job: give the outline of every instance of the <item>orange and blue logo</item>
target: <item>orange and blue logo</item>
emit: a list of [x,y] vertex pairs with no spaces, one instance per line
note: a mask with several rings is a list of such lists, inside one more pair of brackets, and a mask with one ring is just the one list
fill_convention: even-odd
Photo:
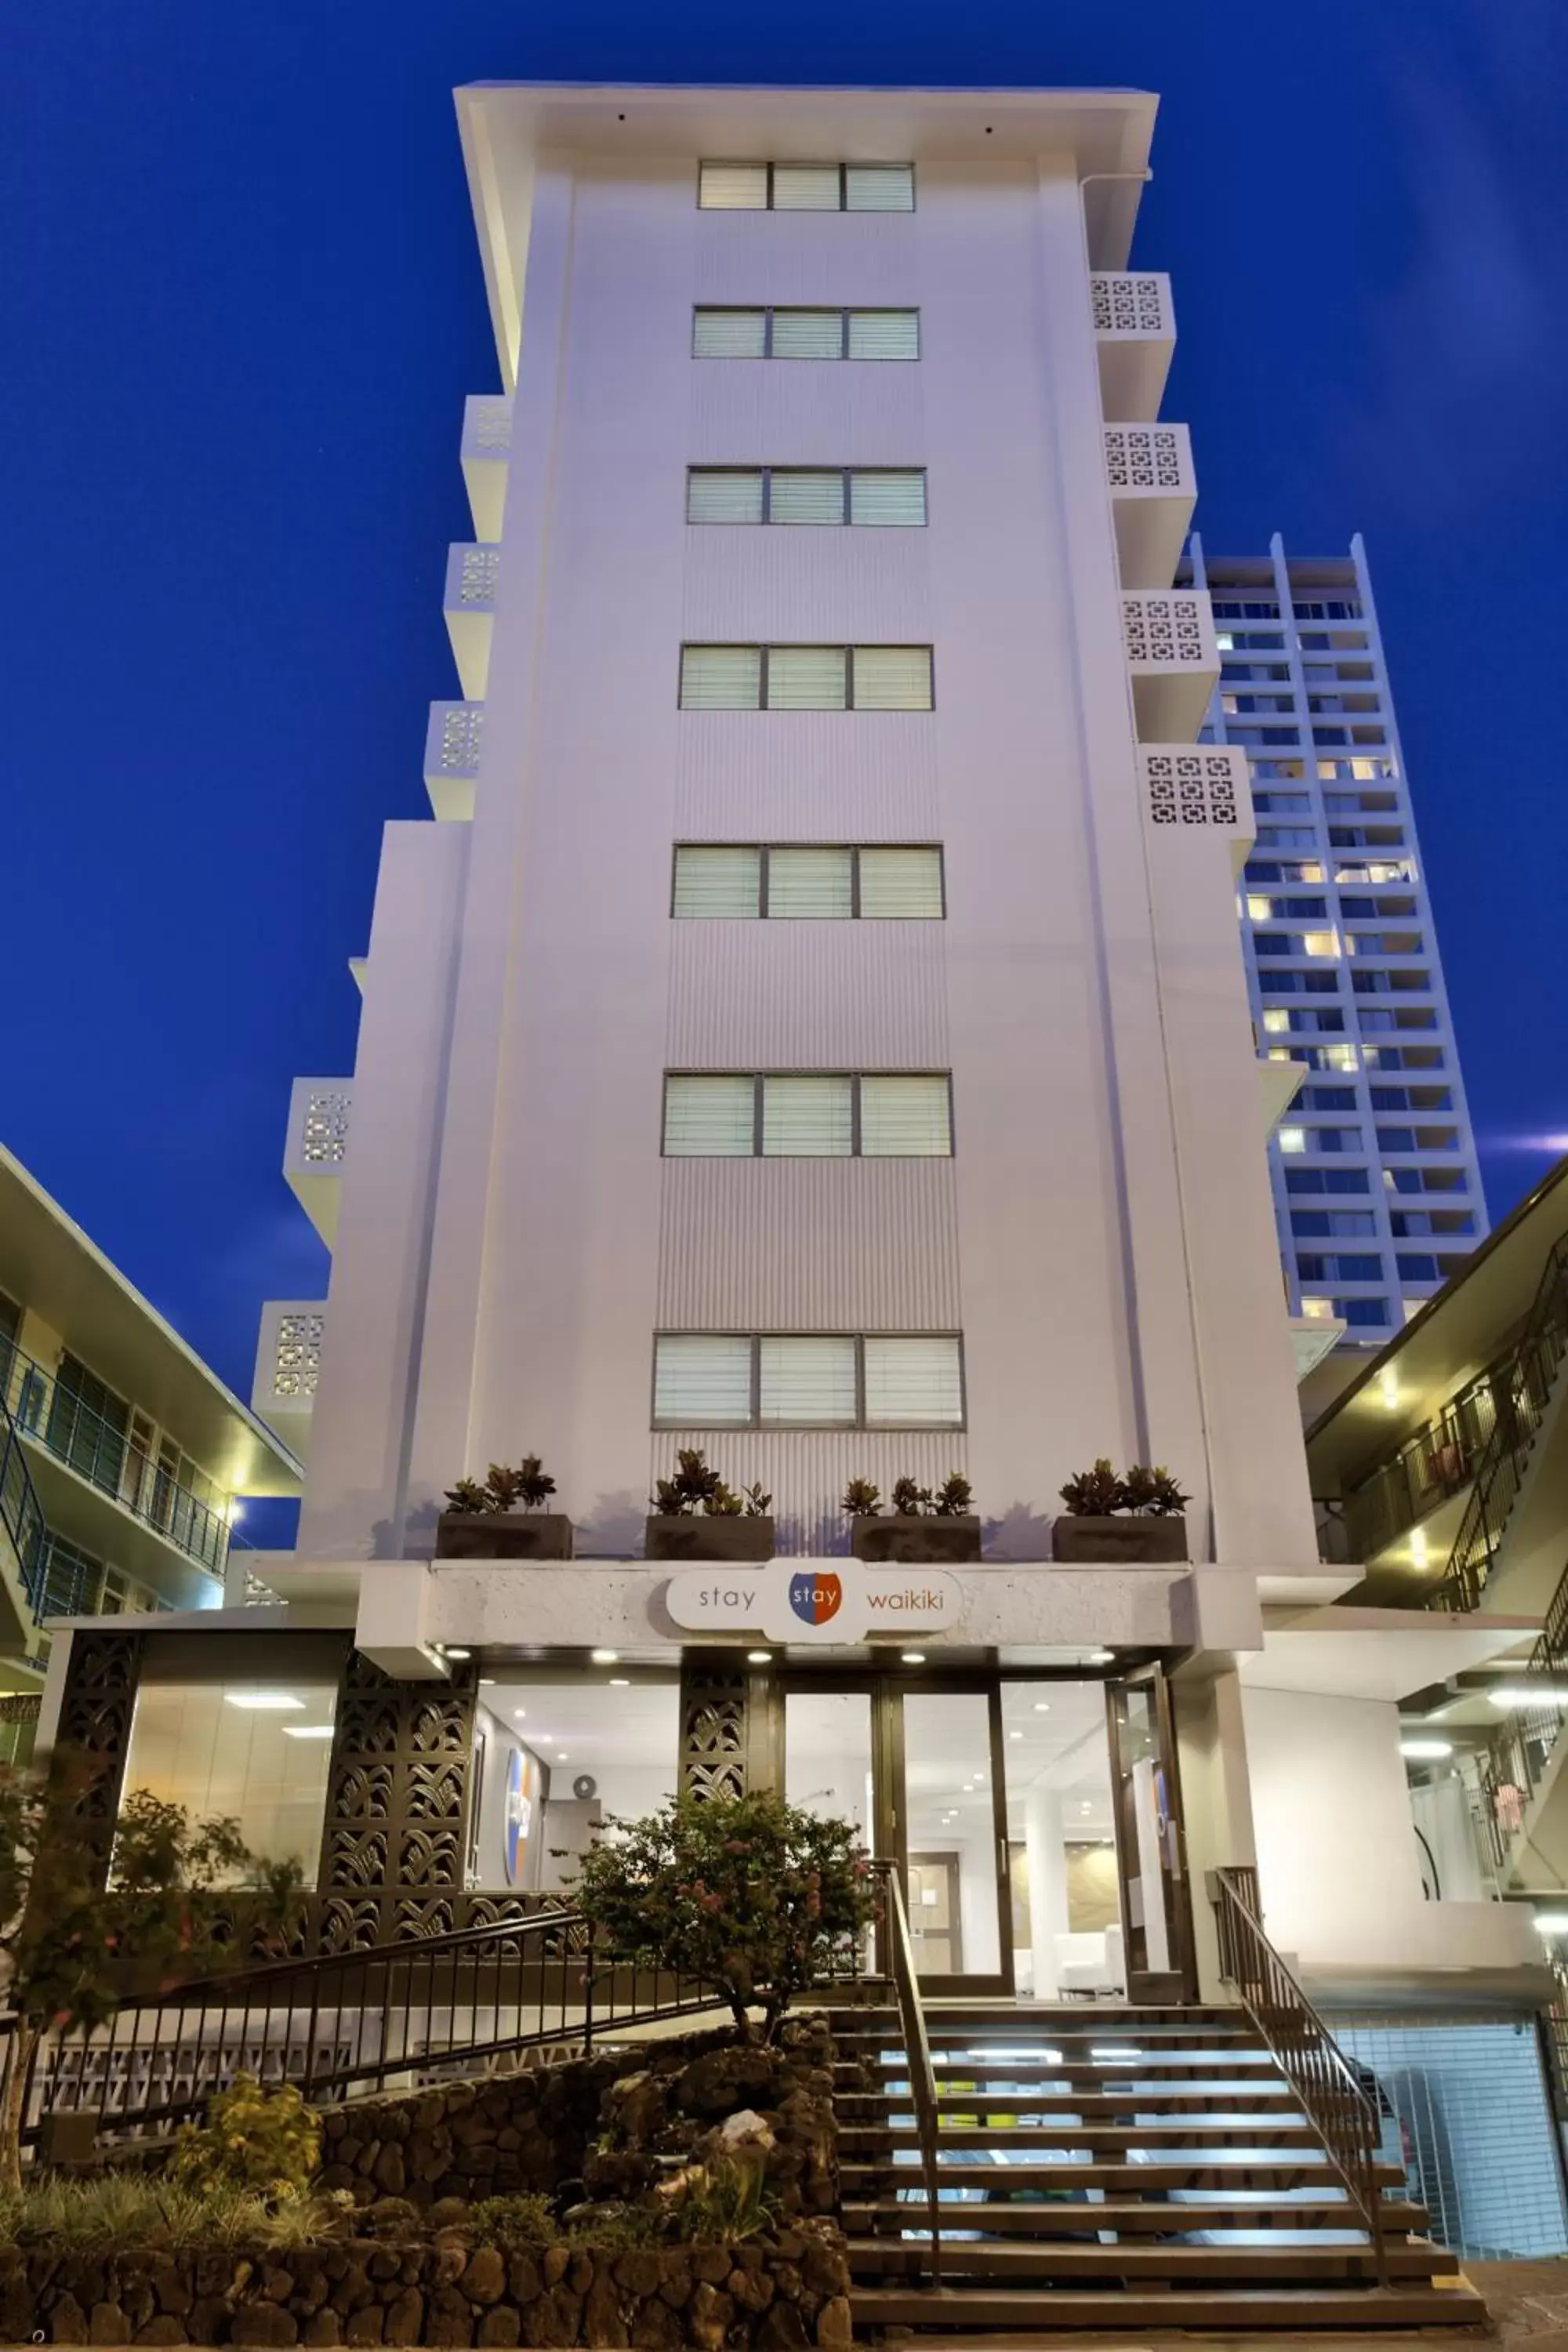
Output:
[[789,1587],[789,1605],[796,1617],[808,1625],[824,1625],[837,1614],[843,1600],[842,1581],[837,1574],[805,1571],[791,1576]]

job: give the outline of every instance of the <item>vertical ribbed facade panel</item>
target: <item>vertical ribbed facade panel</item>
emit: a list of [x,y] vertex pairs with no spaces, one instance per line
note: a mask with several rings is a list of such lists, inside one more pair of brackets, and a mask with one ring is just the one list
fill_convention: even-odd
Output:
[[676,840],[863,842],[935,842],[940,836],[935,728],[929,713],[691,712],[680,714],[676,753],[674,821]]
[[926,529],[776,524],[691,526],[686,566],[682,634],[689,640],[787,642],[931,644],[931,625]]
[[949,1057],[942,936],[944,926],[937,922],[714,921],[672,923],[667,1066],[687,1068],[946,1068]]
[[660,1328],[698,1329],[953,1330],[961,1325],[955,1202],[951,1160],[675,1160],[664,1162],[658,1304]]
[[922,376],[919,363],[846,362],[817,365],[782,362],[723,360],[692,363],[689,455],[691,463],[851,464],[897,465],[923,462],[925,436]]

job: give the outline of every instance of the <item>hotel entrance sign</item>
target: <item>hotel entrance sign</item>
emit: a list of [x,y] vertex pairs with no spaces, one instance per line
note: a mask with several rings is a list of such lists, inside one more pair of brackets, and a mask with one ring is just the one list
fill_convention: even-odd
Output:
[[858,1643],[879,1633],[907,1637],[941,1631],[956,1622],[962,1591],[955,1579],[940,1571],[864,1567],[849,1559],[837,1559],[776,1561],[751,1568],[718,1565],[672,1575],[664,1595],[668,1612],[678,1626],[695,1632],[760,1633],[772,1641],[827,1645]]

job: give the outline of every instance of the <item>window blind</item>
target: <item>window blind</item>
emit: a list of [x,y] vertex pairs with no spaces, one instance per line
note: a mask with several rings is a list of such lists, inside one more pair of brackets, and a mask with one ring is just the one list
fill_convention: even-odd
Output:
[[770,709],[842,710],[847,703],[847,652],[840,646],[770,646],[768,657],[767,699]]
[[852,1337],[763,1337],[759,1343],[759,1417],[763,1423],[854,1424],[857,1419],[856,1343]]
[[931,651],[929,646],[858,646],[854,648],[854,698],[856,709],[928,710],[932,707]]
[[952,1156],[950,1089],[945,1074],[864,1076],[860,1081],[860,1150],[864,1157]]
[[843,352],[844,328],[843,314],[836,310],[791,309],[774,310],[772,324],[772,356],[776,359],[840,359]]
[[851,1154],[853,1137],[853,1079],[842,1075],[791,1075],[764,1077],[763,1084],[763,1155],[773,1157],[846,1157]]
[[773,165],[773,203],[776,211],[837,211],[841,209],[840,171],[838,165]]
[[775,524],[843,524],[845,518],[845,477],[841,471],[809,471],[803,469],[775,469],[771,478],[770,519]]
[[691,468],[688,477],[687,520],[691,523],[760,524],[763,519],[763,470]]
[[762,656],[755,646],[688,646],[682,648],[680,684],[680,708],[691,709],[758,709],[761,706]]
[[942,919],[943,912],[942,866],[941,851],[933,847],[866,846],[859,851],[859,908],[862,919]]
[[677,919],[755,918],[761,913],[761,852],[758,847],[686,845],[676,849],[673,912]]
[[848,315],[847,355],[851,359],[876,361],[913,361],[919,358],[919,313],[914,310],[851,310]]
[[737,358],[758,359],[764,357],[767,320],[764,310],[699,308],[694,314],[693,355],[697,358]]
[[838,847],[773,847],[769,854],[767,913],[773,919],[848,919],[853,912],[853,873],[851,850]]
[[963,1420],[963,1393],[959,1343],[955,1336],[891,1338],[868,1336],[864,1341],[865,1420],[868,1426],[960,1426]]
[[700,165],[699,207],[709,209],[765,209],[768,202],[768,164],[704,163]]
[[848,165],[845,172],[845,208],[849,211],[907,212],[914,210],[914,173],[912,165]]
[[670,1075],[666,1078],[663,1147],[665,1156],[752,1157],[755,1150],[756,1087],[751,1075]]
[[853,471],[850,476],[849,520],[853,526],[923,526],[927,521],[926,477],[922,469],[897,470]]
[[752,1342],[749,1337],[726,1334],[660,1334],[656,1339],[654,1418],[658,1423],[696,1427],[748,1424],[752,1418],[751,1385]]

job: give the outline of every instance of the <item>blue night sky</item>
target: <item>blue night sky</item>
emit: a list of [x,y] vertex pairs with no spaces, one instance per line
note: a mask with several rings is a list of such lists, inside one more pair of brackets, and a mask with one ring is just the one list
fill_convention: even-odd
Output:
[[358,1001],[344,964],[366,944],[380,824],[428,813],[419,774],[427,701],[457,692],[439,604],[447,542],[471,535],[457,457],[463,395],[499,386],[449,91],[478,79],[1142,85],[1163,98],[1134,260],[1174,273],[1181,340],[1165,413],[1193,425],[1210,551],[1333,552],[1366,534],[1493,1216],[1540,1174],[1568,1119],[1557,695],[1563,656],[1568,307],[1561,93],[1568,84],[1568,12],[1546,0],[1320,0],[1310,8],[1056,5],[798,5],[786,14],[579,0],[572,6],[319,0],[55,0],[11,14],[1,396],[8,478],[3,628],[8,681],[0,844],[5,945],[4,1139],[228,1380],[247,1392],[260,1298],[321,1292],[326,1259],[279,1174],[290,1078],[352,1068]]

